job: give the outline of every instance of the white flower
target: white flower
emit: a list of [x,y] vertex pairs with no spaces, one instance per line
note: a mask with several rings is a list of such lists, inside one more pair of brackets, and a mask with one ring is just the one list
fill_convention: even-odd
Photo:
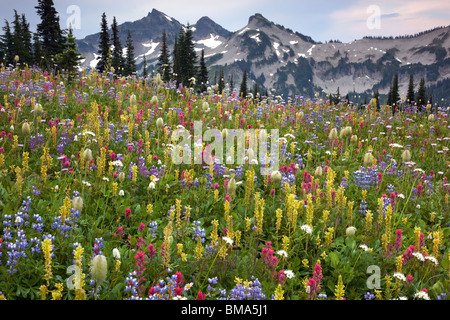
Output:
[[154,182],[152,180],[152,183],[151,181],[148,187],[148,188],[153,190],[154,188],[155,190],[155,186],[156,187]]
[[427,293],[423,291],[419,291],[421,292],[417,292],[414,296],[414,298],[422,299],[427,300],[429,300],[429,297]]
[[415,252],[411,254],[419,260],[422,261],[424,261],[424,256],[419,252]]
[[305,290],[305,292],[309,294],[311,290],[310,286],[307,286]]
[[286,257],[287,259],[288,255],[287,252],[283,250],[279,250],[278,252],[277,250],[277,254],[283,257]]
[[363,249],[365,251],[369,251],[369,247],[368,249],[367,245],[360,245],[359,248]]
[[187,300],[187,298],[179,295],[178,295],[174,297],[173,296],[172,300]]
[[406,277],[401,273],[394,273],[393,277],[400,279],[398,280],[406,281]]
[[95,133],[94,133],[90,131],[86,131],[84,132],[83,132],[82,136],[83,134],[83,136],[88,134],[94,137],[95,137]]
[[284,273],[288,279],[290,279],[294,278],[295,275],[293,271],[291,270],[284,270]]
[[302,227],[301,225],[301,230],[302,230],[308,234],[311,234],[312,232],[312,228],[308,225],[303,225]]
[[23,220],[19,215],[15,220],[15,224],[16,223],[20,224]]
[[399,148],[403,148],[403,146],[399,144],[395,143],[389,145],[390,147]]
[[118,196],[124,196],[124,190],[120,190],[118,194],[120,195]]
[[436,258],[432,256],[426,256],[425,259],[428,260],[432,261],[435,265],[438,265],[438,262]]
[[105,177],[103,177],[102,180],[105,181],[109,182],[109,178]]
[[418,209],[420,209],[420,205],[419,204],[415,207]]
[[114,166],[123,167],[123,164],[121,160],[116,160],[112,162],[113,167]]
[[399,295],[398,300],[408,300],[407,297],[401,296],[400,297]]
[[186,289],[186,291],[191,289],[191,288],[193,285],[192,281],[191,283],[186,284],[184,288],[185,291]]
[[112,252],[115,259],[119,260],[120,258],[120,251],[116,248],[114,248]]
[[397,197],[404,199],[405,199],[405,196],[401,193],[397,195],[399,196]]
[[228,244],[232,245],[233,244],[233,240],[231,238],[227,237],[222,237],[223,240]]
[[92,185],[90,183],[86,181],[82,181],[82,185],[83,184],[89,187]]

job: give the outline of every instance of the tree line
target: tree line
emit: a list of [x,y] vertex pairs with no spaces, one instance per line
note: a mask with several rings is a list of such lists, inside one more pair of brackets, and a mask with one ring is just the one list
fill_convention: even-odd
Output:
[[39,66],[48,70],[59,70],[66,74],[69,82],[71,82],[77,70],[79,63],[83,58],[78,51],[71,27],[67,30],[61,30],[58,13],[55,8],[52,0],[38,0],[38,4],[35,8],[40,19],[40,23],[37,25],[36,32],[31,32],[30,25],[27,20],[25,14],[19,15],[16,9],[14,12],[14,19],[11,23],[5,19],[5,24],[2,29],[4,33],[0,37],[0,60],[4,66],[21,64],[34,65]]
[[[61,28],[58,13],[55,8],[53,0],[39,0],[35,8],[40,20],[35,33],[31,32],[30,25],[27,20],[25,14],[19,14],[15,9],[12,23],[5,19],[3,33],[0,37],[0,61],[4,66],[29,65],[34,65],[49,71],[60,71],[66,75],[70,84],[79,70],[80,62],[84,57],[79,53],[71,27],[67,30]],[[193,38],[193,31],[189,23],[186,27],[181,27],[174,40],[173,50],[169,51],[167,36],[165,29],[162,34],[160,51],[156,65],[156,69],[164,82],[173,81],[177,86],[181,84],[185,86],[193,85],[199,92],[205,92],[209,85],[208,68],[205,61],[205,54],[203,48],[198,57],[195,48]],[[110,29],[104,12],[101,17],[97,62],[96,69],[100,72],[112,72],[120,76],[126,76],[137,75],[137,70],[134,45],[130,30],[127,31],[127,39],[124,47],[120,41],[117,20],[114,16]],[[216,92],[221,93],[225,88],[224,71],[222,67],[217,81],[217,71],[214,77],[214,87]],[[246,97],[249,92],[247,85],[247,73],[244,69],[240,90],[241,96]],[[148,69],[146,57],[144,54],[142,74],[144,78],[148,76]],[[255,96],[261,92],[256,84],[252,91]],[[233,81],[231,75],[231,87],[233,87]]]

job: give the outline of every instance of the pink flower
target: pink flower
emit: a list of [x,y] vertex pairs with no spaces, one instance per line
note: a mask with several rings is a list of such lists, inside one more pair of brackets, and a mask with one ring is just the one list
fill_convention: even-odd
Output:
[[152,257],[154,257],[156,253],[156,249],[155,249],[153,244],[150,244],[148,247],[148,255],[150,259],[150,260],[154,258]]
[[420,184],[419,184],[416,189],[417,193],[418,196],[420,197],[422,193],[423,189],[423,186]]
[[124,232],[123,227],[120,226],[120,228],[119,226],[116,232],[113,236],[115,237],[116,236],[122,236],[123,232]]
[[131,209],[127,208],[126,210],[125,208],[125,214],[128,221],[130,218],[131,213]]
[[197,295],[197,300],[205,300],[205,296],[207,296],[203,293],[201,292],[203,291],[199,291]]

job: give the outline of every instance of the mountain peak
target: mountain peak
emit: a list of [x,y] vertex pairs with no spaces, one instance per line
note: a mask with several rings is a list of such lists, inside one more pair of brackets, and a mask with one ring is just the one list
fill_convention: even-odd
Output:
[[251,25],[260,27],[264,26],[268,26],[269,27],[273,25],[274,24],[267,19],[261,14],[260,13],[256,13],[249,18],[249,20],[248,24]]
[[204,16],[199,19],[195,25],[195,29],[196,29],[195,33],[196,37],[203,38],[201,37],[209,36],[211,33],[222,36],[226,38],[230,36],[232,33],[221,26],[208,17]]

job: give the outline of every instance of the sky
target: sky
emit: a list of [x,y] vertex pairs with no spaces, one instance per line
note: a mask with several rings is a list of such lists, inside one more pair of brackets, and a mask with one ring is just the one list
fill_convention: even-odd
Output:
[[[124,22],[138,20],[146,16],[154,8],[184,24],[195,24],[202,16],[207,16],[226,29],[233,32],[246,26],[250,16],[259,13],[269,20],[319,41],[339,40],[343,42],[349,42],[367,36],[387,36],[410,35],[437,27],[450,25],[450,0],[337,0],[333,1],[327,0],[222,0],[128,0],[124,1],[110,0],[54,0],[55,7],[59,14],[62,29],[71,24],[76,38],[81,39],[90,34],[99,32],[102,12],[106,13],[109,25],[115,15],[119,25]],[[0,25],[3,28],[5,19],[11,22],[14,16],[14,8],[20,14],[25,14],[33,32],[39,21],[35,7],[39,0],[23,0],[15,1],[1,0]]]

